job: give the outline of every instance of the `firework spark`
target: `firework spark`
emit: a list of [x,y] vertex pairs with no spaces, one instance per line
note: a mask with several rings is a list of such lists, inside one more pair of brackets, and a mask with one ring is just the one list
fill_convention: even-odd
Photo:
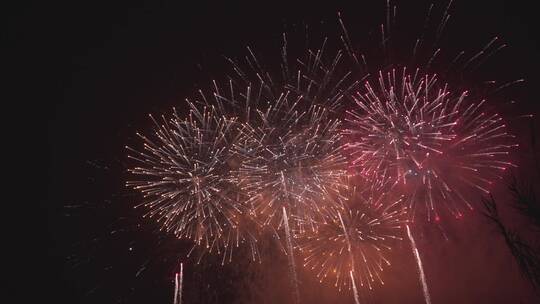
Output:
[[145,216],[156,218],[164,230],[172,232],[179,238],[190,239],[210,252],[214,250],[223,254],[223,261],[232,255],[232,248],[246,241],[253,249],[253,257],[257,257],[255,231],[247,227],[246,209],[242,203],[241,193],[237,189],[230,173],[235,163],[231,153],[231,148],[237,136],[239,127],[234,118],[229,119],[218,115],[214,108],[199,109],[189,102],[190,110],[188,117],[182,120],[175,110],[172,118],[168,120],[163,116],[161,124],[154,120],[156,128],[151,136],[138,135],[144,141],[144,150],[140,151],[127,147],[130,152],[129,157],[141,164],[128,170],[138,179],[126,182],[128,186],[140,191],[146,197],[142,204],[148,211]]
[[345,133],[352,140],[346,147],[353,159],[352,163],[359,174],[381,185],[389,185],[390,189],[408,194],[412,219],[417,213],[426,216],[429,221],[440,219],[441,210],[445,209],[456,218],[463,216],[463,206],[473,209],[470,199],[470,189],[478,190],[482,193],[489,193],[491,182],[502,177],[502,172],[513,164],[508,160],[510,151],[515,146],[512,142],[513,136],[508,133],[503,119],[496,113],[489,113],[485,100],[477,101],[468,99],[467,91],[457,93],[452,91],[447,84],[439,82],[436,75],[421,76],[418,69],[412,74],[408,74],[405,68],[400,72],[393,70],[384,74],[380,71],[378,79],[378,86],[373,86],[368,80],[365,84],[365,93],[358,93],[353,96],[358,108],[349,111]]

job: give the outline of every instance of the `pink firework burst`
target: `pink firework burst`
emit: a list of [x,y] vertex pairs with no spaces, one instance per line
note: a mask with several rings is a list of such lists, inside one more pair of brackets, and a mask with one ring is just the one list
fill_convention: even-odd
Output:
[[470,199],[475,195],[489,193],[492,182],[500,178],[503,171],[513,165],[509,156],[511,149],[516,146],[501,117],[487,108],[486,101],[470,98],[467,91],[453,91],[449,85],[438,80],[437,75],[421,75],[418,68],[413,74],[404,69],[400,72],[393,70],[386,73],[380,72],[377,85],[369,81],[365,82],[363,91],[357,92],[353,97],[356,107],[347,112],[347,126],[344,132],[351,139],[346,148],[352,158],[352,165],[356,172],[382,186],[407,194],[411,218],[422,216],[427,217],[428,221],[438,221],[444,209],[457,218],[462,217],[464,207],[474,209]]

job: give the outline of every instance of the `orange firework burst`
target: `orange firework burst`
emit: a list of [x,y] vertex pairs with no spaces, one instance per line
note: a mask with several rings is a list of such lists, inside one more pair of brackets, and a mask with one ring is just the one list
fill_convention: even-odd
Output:
[[349,181],[348,187],[338,195],[341,206],[333,210],[334,212],[316,225],[314,229],[305,231],[297,235],[298,246],[304,258],[304,266],[316,271],[318,277],[321,282],[326,279],[333,280],[336,287],[354,288],[356,294],[357,287],[365,287],[372,289],[375,283],[385,284],[380,274],[386,266],[390,265],[387,255],[396,241],[401,240],[402,226],[405,222],[404,218],[405,210],[400,206],[402,198],[393,199],[374,190],[362,190]]

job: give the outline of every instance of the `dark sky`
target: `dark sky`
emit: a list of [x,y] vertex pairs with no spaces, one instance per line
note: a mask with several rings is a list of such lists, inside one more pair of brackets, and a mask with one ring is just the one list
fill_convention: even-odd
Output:
[[[277,57],[281,34],[285,29],[308,23],[317,36],[319,30],[330,36],[338,36],[336,14],[341,11],[352,36],[360,37],[376,28],[384,18],[384,1],[357,1],[345,4],[324,0],[319,4],[288,1],[217,3],[179,1],[168,3],[155,1],[42,3],[13,10],[8,20],[9,41],[21,47],[13,50],[27,58],[13,78],[33,78],[46,90],[29,92],[32,97],[30,104],[47,123],[47,199],[39,203],[46,222],[41,230],[45,259],[40,263],[39,296],[52,303],[172,303],[172,269],[177,258],[185,254],[187,245],[168,237],[161,237],[152,232],[155,227],[130,208],[136,197],[124,187],[126,162],[124,146],[134,142],[134,133],[149,126],[148,113],[167,113],[172,106],[182,107],[183,99],[194,95],[196,88],[209,86],[209,80],[223,73],[225,66],[222,55],[243,57],[247,43],[255,47],[262,56]],[[502,239],[489,224],[479,216],[473,214],[461,222],[451,224],[448,242],[437,236],[422,238],[419,243],[425,259],[426,271],[432,290],[432,303],[533,303],[530,288],[521,276]],[[477,49],[494,36],[502,38],[510,47],[486,65],[485,75],[500,79],[525,78],[527,83],[515,91],[516,107],[511,115],[536,113],[539,63],[538,17],[534,6],[526,2],[493,0],[489,1],[456,1],[448,27],[446,47],[450,49]],[[268,252],[271,259],[258,266],[242,261],[223,267],[210,258],[204,266],[186,265],[186,303],[240,303],[250,287],[267,303],[289,302],[285,261],[278,253]],[[368,303],[421,303],[422,296],[407,243],[396,254],[396,266],[386,274],[388,284],[370,295]],[[303,303],[353,303],[349,293],[338,294],[331,286],[320,286],[305,274],[301,274]],[[424,18],[429,1],[398,1],[398,14],[413,24]],[[523,122],[510,118],[516,130],[529,130],[520,126]],[[398,26],[409,26],[406,20]]]

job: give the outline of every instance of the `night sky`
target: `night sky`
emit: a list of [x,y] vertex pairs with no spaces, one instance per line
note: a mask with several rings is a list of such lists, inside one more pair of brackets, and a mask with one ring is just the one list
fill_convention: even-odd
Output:
[[[262,59],[278,60],[282,33],[308,24],[315,46],[325,35],[336,41],[340,34],[336,12],[341,12],[354,43],[363,46],[362,37],[374,31],[384,19],[385,1],[358,1],[343,4],[328,0],[319,4],[290,1],[215,3],[178,1],[169,3],[154,1],[41,3],[14,10],[8,21],[13,34],[5,37],[22,48],[17,51],[25,57],[27,71],[34,62],[39,72],[32,75],[21,72],[13,77],[32,77],[47,89],[42,93],[26,88],[32,96],[31,104],[47,125],[46,151],[48,168],[46,200],[37,200],[45,226],[41,227],[43,259],[38,259],[39,286],[34,290],[45,303],[172,303],[173,279],[178,259],[186,261],[184,303],[286,303],[291,302],[285,257],[270,244],[263,244],[267,258],[260,264],[249,263],[241,249],[231,265],[220,266],[220,258],[208,257],[202,265],[192,265],[185,256],[191,245],[167,235],[155,233],[157,227],[152,221],[141,218],[143,212],[131,208],[141,197],[125,187],[129,163],[124,146],[137,142],[134,133],[152,126],[147,113],[169,113],[172,107],[182,108],[186,97],[194,96],[198,88],[209,88],[212,79],[221,77],[228,67],[222,56],[243,57],[246,44],[254,47]],[[525,84],[517,86],[501,97],[517,101],[506,113],[510,129],[518,134],[523,147],[515,157],[520,167],[514,173],[519,177],[529,178],[528,164],[534,159],[527,140],[538,130],[530,120],[518,119],[519,115],[536,113],[538,108],[539,32],[537,11],[526,2],[493,0],[489,1],[455,1],[443,45],[449,51],[476,50],[496,35],[510,46],[485,64],[478,77],[507,80],[525,78]],[[535,303],[532,287],[522,276],[502,237],[477,211],[447,225],[447,240],[429,228],[422,230],[419,242],[434,304],[453,303]],[[387,285],[372,292],[363,291],[366,303],[423,303],[421,289],[408,243],[395,250],[394,267],[384,272]],[[350,291],[337,292],[330,284],[320,284],[307,273],[300,273],[302,303],[353,303]],[[400,26],[411,27],[411,38],[425,16],[430,1],[397,1]],[[507,224],[529,237],[528,222],[506,204],[510,198],[503,181],[494,192]]]

